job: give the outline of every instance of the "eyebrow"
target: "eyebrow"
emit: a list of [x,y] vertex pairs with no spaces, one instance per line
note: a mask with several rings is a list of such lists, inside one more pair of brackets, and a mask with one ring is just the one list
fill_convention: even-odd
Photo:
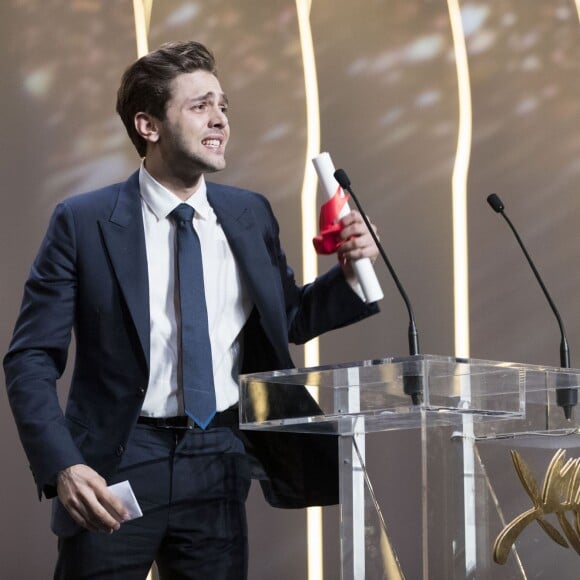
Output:
[[229,101],[227,95],[224,93],[217,94],[209,90],[206,94],[195,97],[188,98],[186,102],[190,103],[193,102],[199,102],[216,98],[216,97],[225,104],[229,106]]

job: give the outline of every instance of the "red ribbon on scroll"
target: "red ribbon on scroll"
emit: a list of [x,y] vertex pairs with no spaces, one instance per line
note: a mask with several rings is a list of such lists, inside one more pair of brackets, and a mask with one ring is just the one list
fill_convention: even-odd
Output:
[[343,192],[342,188],[338,187],[336,194],[320,207],[319,225],[320,235],[313,238],[313,242],[315,249],[318,254],[333,254],[344,241],[339,236],[343,226],[339,223],[339,217],[344,205],[348,202],[349,196]]

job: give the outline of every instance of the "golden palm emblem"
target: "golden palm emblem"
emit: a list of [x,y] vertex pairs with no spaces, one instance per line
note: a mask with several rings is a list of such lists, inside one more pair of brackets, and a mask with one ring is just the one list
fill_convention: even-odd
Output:
[[[535,520],[554,541],[565,548],[572,546],[576,552],[580,555],[580,458],[565,460],[566,451],[561,449],[556,452],[547,469],[541,493],[534,477],[528,465],[517,451],[511,451],[512,460],[518,476],[525,490],[532,500],[533,507],[521,514],[506,526],[498,536],[494,544],[493,557],[494,561],[500,564],[504,564],[515,541],[525,528]],[[545,518],[546,514],[555,514],[562,529],[564,536]],[[572,512],[573,518],[572,525],[566,516],[567,512]]]

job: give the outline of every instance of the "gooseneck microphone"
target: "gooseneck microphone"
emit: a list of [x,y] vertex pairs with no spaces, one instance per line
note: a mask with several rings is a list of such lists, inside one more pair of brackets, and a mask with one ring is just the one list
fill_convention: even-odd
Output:
[[[509,218],[504,212],[505,206],[497,194],[493,193],[487,197],[487,201],[495,212],[501,214],[508,224],[520,246],[557,320],[561,336],[560,349],[560,366],[563,368],[570,368],[570,357],[568,343],[564,326],[561,317],[534,264],[517,231]],[[556,390],[557,404],[563,409],[566,419],[570,420],[572,416],[572,409],[576,406],[578,395],[576,389],[570,389],[560,388]]]
[[[389,260],[383,247],[373,229],[357,197],[352,190],[350,180],[343,169],[337,169],[334,173],[334,177],[342,189],[348,191],[361,215],[365,224],[378,248],[383,261],[387,267],[405,304],[408,313],[409,321],[408,335],[409,355],[416,355],[420,354],[418,332],[412,307],[406,292]],[[422,402],[422,386],[420,376],[414,377],[405,377],[404,389],[405,393],[411,397],[414,405],[416,405]]]

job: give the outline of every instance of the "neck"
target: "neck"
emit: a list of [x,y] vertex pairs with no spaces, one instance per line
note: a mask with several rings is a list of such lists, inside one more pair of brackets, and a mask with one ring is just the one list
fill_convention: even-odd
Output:
[[150,175],[162,185],[183,201],[189,199],[199,188],[201,184],[202,174],[198,173],[185,175],[181,175],[175,172],[171,171],[163,164],[156,163],[154,157],[151,158],[147,157],[144,164]]

